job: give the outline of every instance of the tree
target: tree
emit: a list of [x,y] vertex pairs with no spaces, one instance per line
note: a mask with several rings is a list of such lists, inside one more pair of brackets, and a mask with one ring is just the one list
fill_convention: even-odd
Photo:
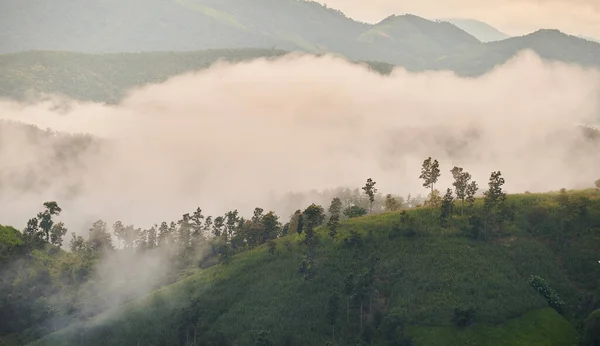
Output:
[[[234,210],[226,213],[225,216],[225,224],[227,239],[232,240],[239,220],[238,211]],[[255,208],[253,220],[256,219],[257,224],[260,220],[262,216],[263,209],[259,208]]]
[[276,239],[278,237],[281,230],[281,225],[279,221],[279,217],[272,211],[270,211],[262,217],[261,223],[262,223],[263,234],[262,241],[263,243],[268,241],[272,239]]
[[428,157],[422,164],[421,174],[419,178],[423,180],[423,186],[430,189],[433,196],[434,185],[438,180],[441,174],[439,168],[439,164],[437,160],[432,161],[432,157]]
[[190,225],[192,232],[191,231],[192,238],[196,241],[200,238],[201,238],[203,231],[203,225],[204,215],[202,215],[202,210],[198,207],[193,213],[190,218]]
[[122,223],[121,221],[116,221],[113,225],[113,233],[117,238],[117,247],[119,247],[121,242],[125,243],[126,236],[125,227]]
[[[506,198],[506,194],[502,188],[506,180],[501,175],[501,171],[492,172],[488,183],[489,189],[484,192],[484,210],[486,218],[486,221],[490,220],[493,224],[501,225],[502,221],[502,212]],[[484,229],[487,231],[487,221]]]
[[339,311],[339,296],[337,292],[334,292],[330,297],[328,305],[328,308],[326,316],[328,322],[332,327],[332,340],[335,340],[335,325],[338,317]]
[[296,210],[292,216],[291,216],[289,224],[289,232],[291,233],[295,232],[299,234],[301,234],[303,225],[302,218],[302,211],[300,210]]
[[452,193],[452,189],[448,188],[445,195],[442,200],[441,206],[440,221],[441,227],[444,228],[448,225],[447,224],[448,219],[452,217],[453,202],[454,200]]
[[367,196],[368,196],[370,204],[369,207],[369,213],[372,213],[372,208],[375,197],[377,190],[374,186],[375,186],[376,182],[375,182],[370,178],[368,178],[365,186],[362,188]]
[[171,244],[171,235],[169,231],[169,227],[167,223],[168,222],[162,222],[159,228],[158,233],[158,246],[162,246],[167,244]]
[[204,222],[203,230],[203,234],[207,237],[211,234],[212,226],[213,225],[212,216],[207,216]]
[[111,236],[107,231],[105,221],[99,220],[94,222],[91,229],[89,231],[89,239],[90,249],[94,252],[105,252],[114,249]]
[[442,200],[442,197],[439,190],[435,189],[429,194],[429,197],[427,201],[425,201],[425,205],[427,205],[435,208],[439,207]]
[[43,242],[43,233],[39,231],[39,222],[37,218],[33,218],[29,220],[23,232],[26,237],[31,241],[35,243],[39,242]]
[[367,214],[367,210],[359,206],[354,205],[349,207],[344,210],[343,214],[349,218],[354,218],[363,216]]
[[64,236],[67,232],[67,228],[65,227],[63,222],[59,222],[59,223],[53,225],[51,230],[50,233],[50,242],[55,245],[59,247],[62,247],[63,239]]
[[336,236],[337,232],[337,228],[338,228],[341,215],[340,216],[342,205],[341,198],[335,197],[332,201],[328,211],[330,215],[327,225],[329,229],[329,235],[333,240]]
[[221,236],[223,232],[224,222],[225,221],[224,217],[220,216],[219,216],[214,219],[213,230],[213,235],[218,238],[219,237]]
[[39,228],[43,234],[43,238],[44,238],[46,242],[50,242],[50,233],[52,229],[54,222],[51,217],[55,215],[60,215],[61,209],[56,202],[53,201],[49,202],[42,203],[46,209],[45,211],[38,213],[37,217],[39,221]]
[[391,194],[387,194],[386,196],[385,205],[385,210],[388,212],[396,211],[400,209],[401,206],[400,205],[397,199],[392,196]]
[[157,232],[157,226],[156,224],[151,227],[151,228],[147,230],[147,248],[151,249],[156,247],[157,245],[158,247]]
[[325,216],[324,209],[320,206],[313,203],[302,212],[304,223],[304,232],[308,242],[313,238],[314,234],[314,229],[323,223]]
[[468,173],[463,171],[463,168],[457,167],[456,166],[451,170],[454,180],[453,185],[455,189],[456,198],[461,201],[461,215],[464,215],[464,203],[467,196],[467,192],[471,178],[471,175]]
[[77,236],[73,231],[70,236],[72,236],[69,244],[71,252],[80,254],[84,252],[87,249],[85,240],[81,236]]
[[466,192],[466,199],[465,199],[469,205],[469,208],[472,208],[475,202],[475,195],[479,189],[478,184],[474,181],[473,181],[467,185]]

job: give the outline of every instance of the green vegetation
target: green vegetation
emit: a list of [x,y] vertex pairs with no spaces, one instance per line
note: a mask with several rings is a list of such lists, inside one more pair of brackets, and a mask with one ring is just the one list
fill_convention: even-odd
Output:
[[[31,254],[30,259],[2,262],[6,266],[18,263],[23,270],[6,271],[15,275],[2,289],[13,297],[18,291],[24,300],[8,301],[2,310],[22,313],[21,324],[3,328],[3,342],[24,343],[48,334],[31,345],[179,344],[274,345],[333,344],[456,345],[567,345],[594,340],[597,321],[599,265],[596,257],[600,244],[600,191],[595,189],[542,194],[507,195],[503,190],[504,180],[500,171],[491,173],[483,199],[466,198],[464,210],[453,197],[455,190],[449,189],[442,201],[428,200],[425,206],[408,209],[404,203],[396,203],[396,211],[383,213],[376,207],[372,215],[340,220],[344,202],[339,198],[333,200],[327,214],[323,207],[313,204],[293,214],[289,223],[282,224],[276,214],[257,207],[249,220],[239,216],[236,209],[218,217],[204,216],[200,208],[170,224],[166,222],[145,230],[115,222],[112,228],[120,246],[116,250],[105,222],[94,222],[87,239],[72,235],[69,254],[52,246],[63,232],[46,235],[55,225],[51,219],[61,210],[55,202],[44,203],[45,210],[29,222],[22,235],[9,228],[0,228],[3,241],[3,258],[23,258],[13,249],[21,247],[21,254]],[[156,256],[165,251],[172,275],[153,285],[164,287],[135,300],[142,292],[110,305],[104,295],[79,297],[83,287],[95,287],[93,268],[117,255]],[[440,196],[433,186],[440,174],[436,159],[425,159],[422,174],[431,197]],[[457,194],[466,196],[470,175],[461,167],[452,168]],[[375,180],[367,179],[362,206],[370,206],[373,201]],[[397,197],[388,195],[383,203],[388,207]],[[29,284],[39,289],[22,292]],[[84,302],[95,309],[77,307]]]
[[504,324],[498,326],[482,325],[477,325],[465,330],[461,330],[451,327],[409,327],[409,332],[414,336],[415,344],[420,345],[483,345],[498,346],[505,345],[536,346],[573,345],[577,333],[571,324],[549,307],[529,312]]

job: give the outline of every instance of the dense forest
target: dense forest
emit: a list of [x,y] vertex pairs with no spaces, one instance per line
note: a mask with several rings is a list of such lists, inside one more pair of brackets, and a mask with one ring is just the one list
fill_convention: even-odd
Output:
[[21,227],[2,226],[0,254],[2,303],[0,329],[2,344],[69,345],[133,344],[224,345],[381,344],[396,345],[483,344],[571,345],[578,340],[583,345],[595,345],[599,339],[598,251],[600,224],[600,180],[595,182],[597,189],[537,194],[508,195],[502,186],[506,183],[500,171],[492,172],[486,186],[480,186],[463,167],[454,167],[449,173],[455,182],[444,190],[436,185],[442,173],[438,161],[430,157],[424,160],[419,177],[428,193],[426,200],[380,193],[370,177],[362,188],[339,193],[328,205],[307,204],[288,217],[257,207],[249,216],[234,209],[222,215],[205,215],[200,207],[183,215],[179,220],[166,221],[146,229],[118,222],[111,225],[99,219],[85,233],[68,231],[68,226],[58,220],[62,211],[59,200],[40,203],[40,211]]

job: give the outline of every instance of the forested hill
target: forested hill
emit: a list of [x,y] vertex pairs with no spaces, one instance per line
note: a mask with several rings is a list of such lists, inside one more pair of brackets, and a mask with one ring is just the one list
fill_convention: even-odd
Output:
[[[93,318],[78,309],[78,300],[61,300],[47,300],[48,319],[64,317],[53,324],[43,323],[43,315],[32,329],[39,333],[49,332],[68,321],[74,324],[31,345],[392,345],[520,345],[571,346],[581,340],[582,345],[591,345],[600,335],[595,328],[600,319],[597,279],[600,272],[597,263],[600,193],[596,190],[543,194],[505,195],[501,187],[503,180],[499,171],[492,174],[485,200],[471,199],[478,187],[468,183],[466,200],[454,199],[450,193],[430,199],[425,205],[405,210],[408,206],[391,197],[386,198],[385,209],[373,208],[375,215],[360,217],[368,212],[362,207],[344,209],[347,221],[338,222],[343,203],[334,199],[328,209],[313,204],[294,214],[284,226],[276,216],[257,207],[252,218],[229,224],[226,220],[239,219],[236,212],[213,222],[213,235],[205,239],[195,233],[201,209],[157,233],[137,233],[142,241],[130,239],[124,250],[114,250],[108,242],[106,225],[98,221],[90,230],[90,238],[71,241],[72,253],[50,260],[38,252],[39,263],[56,263],[47,282],[60,285],[81,280],[86,293],[100,282],[84,282],[98,258],[118,258],[128,253],[156,257],[173,241],[176,246],[167,258],[174,264],[200,265],[189,278]],[[106,303],[101,296],[90,296],[97,309]],[[70,320],[69,311],[82,316],[85,322]],[[115,233],[128,239],[120,225],[115,224]],[[187,226],[193,238],[182,237]],[[141,269],[134,272],[137,277],[145,277]]]

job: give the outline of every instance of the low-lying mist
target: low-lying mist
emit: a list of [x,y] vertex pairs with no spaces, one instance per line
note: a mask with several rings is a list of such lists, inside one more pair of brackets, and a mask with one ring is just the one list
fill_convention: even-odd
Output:
[[[455,165],[463,166],[484,189],[491,171],[502,170],[508,192],[539,191],[588,187],[600,176],[599,151],[576,130],[573,124],[596,122],[599,114],[600,72],[562,64],[544,62],[532,53],[524,53],[488,74],[476,79],[462,79],[449,72],[409,73],[399,68],[389,76],[382,76],[338,58],[291,55],[272,61],[260,60],[232,65],[219,63],[210,69],[173,78],[167,82],[134,90],[117,106],[83,103],[52,97],[33,104],[21,104],[6,100],[0,103],[0,118],[73,133],[87,133],[107,139],[95,149],[86,149],[71,166],[68,152],[60,163],[47,163],[61,149],[36,141],[19,131],[2,131],[0,141],[0,176],[3,180],[0,195],[0,222],[20,228],[40,210],[45,200],[56,200],[63,209],[61,218],[70,230],[84,235],[91,224],[102,217],[110,226],[116,219],[142,227],[176,219],[200,206],[209,216],[235,209],[248,216],[256,206],[276,210],[285,220],[294,208],[280,199],[283,194],[344,186],[359,187],[371,176],[382,193],[427,194],[418,178],[422,161],[429,156],[439,159],[443,173],[437,188],[444,190],[452,185],[449,170]],[[26,174],[29,184],[13,185],[5,179]]]

